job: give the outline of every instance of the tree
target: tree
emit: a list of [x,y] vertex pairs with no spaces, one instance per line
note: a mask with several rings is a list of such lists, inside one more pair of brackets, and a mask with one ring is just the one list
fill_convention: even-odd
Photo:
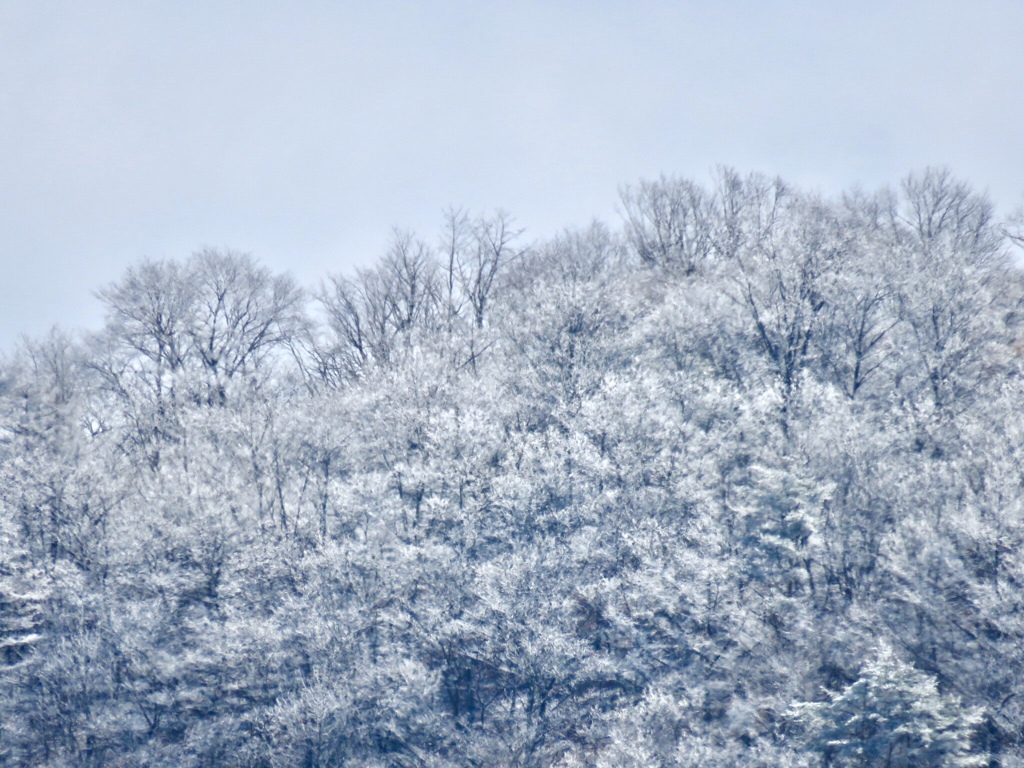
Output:
[[463,296],[471,309],[473,322],[477,328],[483,328],[486,311],[490,304],[497,279],[524,252],[513,245],[523,231],[514,229],[512,216],[503,211],[498,211],[490,218],[480,217],[472,221],[461,212],[451,211],[447,217],[445,251],[448,255],[449,285],[457,283]]
[[191,343],[190,350],[209,378],[207,401],[224,402],[226,382],[239,376],[265,373],[269,356],[274,350],[283,348],[297,335],[304,322],[302,311],[303,294],[289,275],[272,275],[269,270],[258,265],[250,255],[231,251],[205,250],[193,255],[183,276],[194,292],[186,333]]
[[945,170],[931,169],[908,177],[903,184],[903,200],[891,213],[894,246],[890,252],[900,266],[893,285],[899,308],[900,342],[909,350],[904,366],[905,386],[916,401],[923,394],[940,414],[954,413],[970,405],[986,379],[983,363],[998,332],[992,308],[1000,291],[1008,284],[1006,254],[991,202]]
[[875,659],[868,663],[857,680],[840,692],[829,692],[829,701],[798,705],[795,711],[808,728],[808,748],[822,753],[827,765],[895,768],[917,766],[980,766],[989,764],[987,756],[971,752],[971,736],[982,721],[982,709],[962,706],[956,697],[939,693],[934,679],[898,659],[890,647],[882,644]]
[[627,187],[620,192],[620,199],[625,210],[627,241],[644,265],[662,267],[669,271],[689,275],[702,272],[713,252],[712,219],[714,215],[712,197],[701,187],[692,181],[662,176],[658,182],[642,181],[635,188]]
[[834,214],[823,201],[793,193],[780,181],[751,177],[741,188],[747,232],[745,238],[729,246],[734,256],[725,263],[732,295],[747,317],[753,344],[761,353],[780,383],[783,400],[783,424],[785,428],[786,411],[799,381],[800,372],[809,367],[816,350],[815,343],[821,334],[832,280],[846,249],[845,237]]
[[391,364],[399,338],[430,327],[440,313],[440,288],[436,258],[427,245],[410,234],[395,230],[387,253],[373,268],[359,271],[355,277],[332,276],[316,295],[326,318],[326,339],[314,347],[322,377],[333,385],[356,379],[373,367],[386,368]]

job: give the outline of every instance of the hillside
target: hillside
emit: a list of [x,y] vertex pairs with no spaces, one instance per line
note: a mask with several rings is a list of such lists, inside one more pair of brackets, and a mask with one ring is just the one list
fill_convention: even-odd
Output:
[[24,343],[0,368],[0,766],[522,766],[837,766],[1024,765],[1024,378],[1024,279],[1009,257],[1013,237],[986,198],[942,170],[910,175],[897,190],[826,200],[769,178],[723,170],[710,187],[667,177],[622,191],[623,219],[530,244],[507,215],[447,214],[440,236],[423,241],[398,231],[376,265],[306,291],[246,255],[209,249],[184,260],[143,261],[98,293],[108,320],[99,334],[61,333]]

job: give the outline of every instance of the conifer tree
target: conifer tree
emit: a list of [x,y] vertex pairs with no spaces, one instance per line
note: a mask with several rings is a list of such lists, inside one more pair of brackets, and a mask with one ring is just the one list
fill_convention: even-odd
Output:
[[914,766],[981,766],[987,764],[987,756],[971,753],[971,734],[983,719],[980,708],[963,707],[957,697],[939,693],[935,679],[898,659],[890,647],[882,644],[876,658],[867,664],[858,679],[840,692],[830,693],[828,702],[806,703],[796,708],[809,728],[808,749],[822,753],[827,766],[900,768]]

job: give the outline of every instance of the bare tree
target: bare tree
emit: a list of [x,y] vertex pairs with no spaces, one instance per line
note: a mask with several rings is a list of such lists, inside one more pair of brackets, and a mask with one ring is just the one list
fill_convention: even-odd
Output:
[[293,338],[303,323],[301,291],[289,275],[273,275],[265,268],[259,266],[251,256],[231,251],[205,250],[194,255],[188,264],[188,277],[194,292],[193,316],[188,331],[193,350],[204,368],[219,382],[258,368],[272,349],[283,346]]
[[733,295],[752,323],[754,340],[779,378],[784,398],[788,399],[796,386],[798,372],[808,364],[813,352],[812,343],[821,328],[823,311],[827,305],[827,287],[844,247],[837,222],[826,205],[814,199],[795,196],[779,181],[753,176],[739,185],[726,178],[727,185],[718,202],[724,212],[720,222],[723,249],[730,265],[728,281],[733,284]]
[[470,224],[468,215],[463,209],[449,208],[444,215],[444,231],[441,238],[441,250],[443,262],[441,266],[444,303],[445,310],[450,329],[456,317],[461,316],[466,301],[460,292],[459,263],[460,255],[468,249],[470,237]]
[[909,381],[918,381],[941,411],[956,401],[962,406],[971,401],[982,376],[980,363],[988,354],[987,348],[997,333],[992,307],[1001,290],[1005,290],[1007,262],[1002,235],[994,219],[992,204],[986,197],[973,192],[967,184],[952,177],[948,171],[932,169],[908,177],[903,184],[903,197],[893,210],[893,241],[903,247],[891,252],[901,260],[899,271],[892,274],[906,346],[915,353],[908,358]]
[[128,269],[121,281],[98,292],[98,296],[108,309],[107,332],[116,337],[119,343],[153,364],[156,369],[155,385],[159,393],[162,388],[164,372],[175,372],[184,365],[188,354],[188,331],[191,323],[195,297],[193,284],[180,264],[173,261],[150,261]]
[[326,315],[328,338],[320,347],[321,367],[329,378],[346,379],[357,378],[368,365],[386,365],[390,363],[397,337],[414,330],[428,328],[437,316],[440,291],[436,259],[427,245],[410,234],[395,230],[388,252],[373,269],[358,271],[355,277],[331,276],[321,289],[317,297]]
[[620,198],[625,210],[627,240],[644,264],[669,268],[688,275],[700,272],[711,253],[713,245],[711,226],[711,202],[708,193],[699,185],[689,180],[663,177],[658,182],[641,181],[636,188],[626,187],[621,190]]
[[944,249],[977,266],[989,265],[998,257],[1001,245],[1001,234],[995,224],[993,206],[986,196],[975,193],[967,183],[954,178],[948,169],[930,168],[919,174],[912,174],[903,181],[904,205],[897,215],[908,228],[911,235],[928,255],[938,257],[937,249]]
[[395,230],[390,247],[377,269],[384,287],[384,298],[390,305],[387,315],[394,333],[400,333],[416,326],[426,326],[435,316],[438,297],[437,264],[434,255],[426,244],[409,233]]
[[472,310],[473,320],[477,328],[483,328],[487,308],[491,300],[496,278],[523,253],[513,244],[523,230],[513,229],[513,220],[507,212],[497,211],[492,218],[479,218],[471,223],[465,216],[449,215],[449,228],[451,235],[450,263],[453,268],[452,274]]

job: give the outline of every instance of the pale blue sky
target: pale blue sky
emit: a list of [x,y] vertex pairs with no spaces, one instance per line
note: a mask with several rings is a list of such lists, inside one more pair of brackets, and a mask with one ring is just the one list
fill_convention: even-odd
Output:
[[503,207],[535,238],[598,218],[614,219],[619,185],[664,173],[705,178],[717,163],[766,172],[830,193],[856,183],[872,188],[929,165],[947,165],[1007,208],[1020,204],[1024,190],[1024,43],[1024,2],[894,2],[642,2],[364,2],[169,0],[76,1],[6,0],[0,8],[0,347],[7,350],[20,333],[41,334],[54,322],[70,328],[99,326],[102,309],[92,294],[142,257],[182,257],[205,245],[248,250],[275,270],[289,270],[305,285],[376,258],[394,225],[433,237],[449,204],[484,212]]

